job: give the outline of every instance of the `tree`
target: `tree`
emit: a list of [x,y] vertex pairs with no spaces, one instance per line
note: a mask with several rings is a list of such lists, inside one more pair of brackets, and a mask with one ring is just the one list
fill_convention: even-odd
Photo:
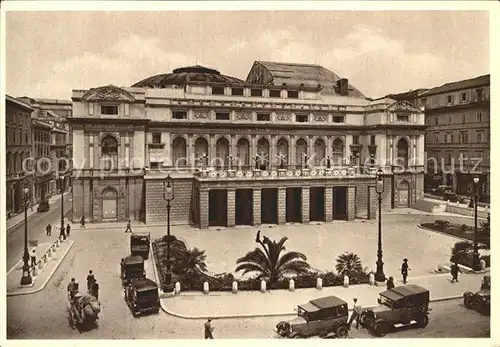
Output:
[[335,265],[336,270],[339,275],[343,276],[347,275],[349,278],[353,278],[359,276],[360,274],[364,274],[364,270],[360,259],[358,255],[351,253],[346,252],[338,256],[336,260],[336,267]]
[[196,247],[190,250],[186,248],[180,251],[176,254],[175,263],[173,272],[174,272],[183,278],[196,278],[207,271],[206,259],[206,255],[204,250],[200,250]]
[[303,274],[308,272],[310,267],[307,261],[307,257],[302,253],[293,251],[291,252],[285,252],[284,244],[289,239],[286,237],[281,238],[278,242],[272,241],[267,237],[264,237],[262,242],[260,239],[260,230],[259,230],[255,241],[260,244],[260,248],[256,248],[237,260],[238,265],[234,272],[243,271],[243,275],[253,272],[258,274],[257,279],[268,278],[272,289],[276,283],[286,275],[293,274]]

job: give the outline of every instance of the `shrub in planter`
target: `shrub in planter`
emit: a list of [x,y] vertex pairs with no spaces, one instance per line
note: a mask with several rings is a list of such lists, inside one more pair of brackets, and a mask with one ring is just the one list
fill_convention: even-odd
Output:
[[460,252],[468,250],[472,248],[473,246],[473,244],[471,242],[467,241],[460,241],[455,243],[451,251],[452,255],[452,256]]
[[321,275],[323,282],[323,287],[338,286],[339,286],[343,284],[343,278],[333,272],[328,272],[321,274]]
[[469,227],[465,224],[461,224],[460,227],[460,229],[462,232],[466,232],[468,228]]
[[468,267],[472,267],[473,259],[473,255],[471,251],[469,250],[463,250],[459,252],[458,252],[451,256],[450,260],[453,264],[454,263],[460,264]]
[[446,220],[435,220],[434,224],[439,228],[441,229],[445,229],[449,227],[450,226],[450,222]]

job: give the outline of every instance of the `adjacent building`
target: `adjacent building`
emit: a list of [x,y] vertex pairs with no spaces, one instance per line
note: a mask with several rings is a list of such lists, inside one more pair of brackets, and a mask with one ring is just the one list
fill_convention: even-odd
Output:
[[170,73],[149,77],[129,87],[103,86],[85,90],[73,90],[73,112],[70,121],[73,134],[73,220],[84,217],[90,222],[139,220],[149,223],[164,222],[166,218],[166,202],[164,198],[164,179],[169,174],[173,178],[175,195],[171,218],[174,223],[188,223],[199,227],[272,224],[375,217],[377,204],[375,171],[380,168],[384,176],[383,209],[411,206],[423,196],[424,150],[425,123],[423,111],[412,103],[387,98],[371,101],[345,79],[318,65],[259,62],[254,63],[245,81],[202,66],[179,68]]
[[33,155],[33,162],[35,166],[35,170],[33,172],[33,197],[34,203],[38,203],[47,199],[55,193],[50,186],[54,176],[52,168],[52,163],[50,159],[51,133],[53,126],[42,118],[38,118],[35,114],[31,120],[32,124],[32,141],[33,147],[32,151]]
[[16,98],[6,95],[5,99],[6,103],[5,129],[6,139],[6,213],[8,218],[22,211],[23,207],[23,193],[24,185],[27,184],[30,190],[31,196],[32,182],[32,176],[30,172],[31,167],[28,159],[31,157],[32,150],[31,133],[31,114],[34,110],[31,106]]

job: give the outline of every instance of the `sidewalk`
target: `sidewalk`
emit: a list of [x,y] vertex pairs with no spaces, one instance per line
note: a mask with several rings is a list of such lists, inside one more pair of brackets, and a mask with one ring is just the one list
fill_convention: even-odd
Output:
[[[24,222],[24,211],[7,220],[6,221],[6,228],[8,232],[15,227],[21,223]],[[35,204],[34,206],[33,204],[33,209],[29,208],[27,212],[28,220],[34,215],[38,213],[37,211],[38,205],[39,204]],[[53,196],[49,199],[49,203],[52,209],[52,205],[60,200],[61,196],[62,195],[58,194]],[[65,192],[64,195],[65,196],[71,192]]]
[[[167,313],[181,318],[192,319],[204,319],[208,317],[219,318],[239,318],[295,315],[296,306],[307,302],[312,299],[332,295],[338,296],[350,304],[348,308],[352,308],[353,298],[357,298],[360,305],[365,308],[376,306],[379,293],[385,290],[385,286],[354,285],[347,288],[341,287],[324,287],[321,291],[314,288],[304,289],[298,289],[293,292],[286,290],[275,290],[264,293],[256,291],[246,291],[235,294],[228,292],[215,292],[205,295],[200,292],[186,292],[173,297],[161,298],[162,309]],[[409,284],[416,284],[430,290],[431,301],[438,301],[462,297],[465,291],[475,292],[479,290],[483,276],[490,273],[478,275],[474,274],[463,275],[459,278],[460,282],[451,284],[449,274],[429,275],[416,278],[409,278]],[[396,281],[396,286],[402,285],[400,281]]]
[[[6,278],[7,286],[6,285],[7,296],[32,294],[43,290],[75,242],[71,240],[67,240],[62,243],[59,243],[59,247],[53,247],[54,243],[40,243],[37,248],[38,257],[37,261],[39,262],[36,268],[36,275],[31,270],[32,280],[32,284],[25,286],[21,286],[20,282],[22,275],[23,260],[22,259],[13,267],[7,272]],[[46,252],[51,249],[50,255]]]

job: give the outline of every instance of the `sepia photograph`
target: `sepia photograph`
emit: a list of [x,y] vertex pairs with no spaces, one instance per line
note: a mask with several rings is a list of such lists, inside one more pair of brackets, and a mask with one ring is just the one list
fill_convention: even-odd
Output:
[[334,4],[294,3],[244,5],[191,2],[178,5],[116,2],[108,5],[55,3],[7,1],[2,6],[2,94],[1,221],[4,297],[1,345],[17,340],[69,340],[71,346],[79,340],[186,339],[267,339],[271,344],[288,339],[364,339],[364,344],[392,339],[465,338],[492,346],[490,223],[491,200],[490,45],[491,6],[463,2],[434,9],[417,8],[418,2],[377,9],[374,2],[336,9]]

